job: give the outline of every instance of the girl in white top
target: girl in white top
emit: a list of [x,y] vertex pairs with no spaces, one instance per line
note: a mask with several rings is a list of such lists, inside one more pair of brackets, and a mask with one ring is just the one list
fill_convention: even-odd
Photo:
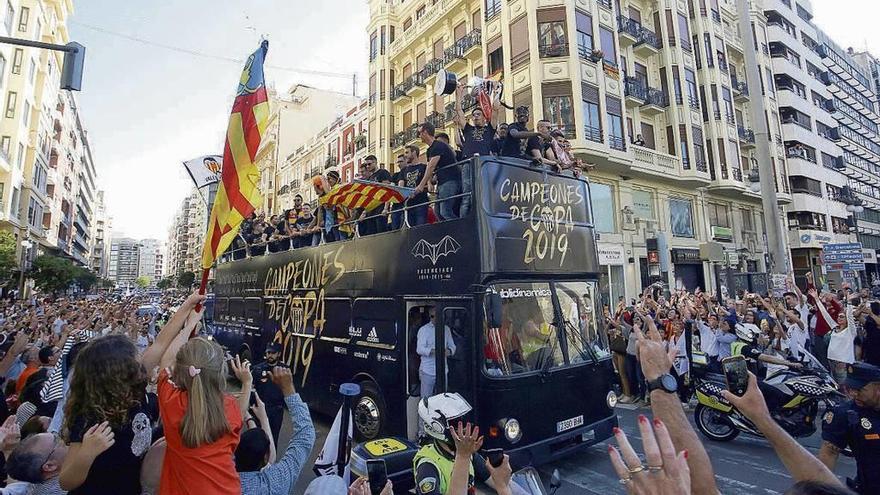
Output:
[[828,346],[827,355],[833,376],[840,384],[846,377],[846,365],[854,363],[855,359],[854,341],[856,336],[856,326],[853,314],[853,307],[847,303],[844,313],[839,314],[836,323],[832,319],[820,298],[816,297],[818,311],[832,329],[829,334],[830,340]]

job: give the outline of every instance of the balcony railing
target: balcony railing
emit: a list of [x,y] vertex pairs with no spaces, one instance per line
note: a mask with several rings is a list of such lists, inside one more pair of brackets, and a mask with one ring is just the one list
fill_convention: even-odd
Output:
[[444,114],[434,111],[426,117],[425,121],[431,124],[436,128],[443,128],[446,122]]
[[713,114],[714,120],[721,120],[721,111],[718,109],[714,110],[713,109]]
[[619,29],[621,33],[627,34],[636,39],[636,46],[643,44],[659,49],[661,46],[660,42],[656,34],[652,31],[646,28],[636,21],[620,14],[618,20]]
[[660,49],[661,45],[659,37],[652,31],[646,28],[642,27],[641,30],[640,40],[642,44],[648,45],[656,49]]
[[733,76],[731,78],[731,84],[733,89],[735,93],[739,93],[743,95],[748,96],[749,94],[748,87],[745,81],[739,81],[737,77]]
[[695,162],[695,167],[698,172],[702,172],[704,173],[708,172],[708,166],[705,160],[701,158],[698,157]]
[[624,96],[630,96],[644,102],[647,98],[647,88],[643,85],[641,81],[631,76],[627,76],[624,80]]
[[600,52],[592,48],[582,44],[578,44],[578,54],[579,58],[593,62],[598,62],[602,60],[602,55],[601,57]]
[[741,125],[737,127],[738,135],[741,141],[748,143],[755,143],[755,135],[753,129],[748,129]]
[[610,135],[609,138],[609,146],[613,149],[621,151],[625,151],[626,147],[625,142],[623,138],[618,136]]
[[587,125],[588,126],[584,126],[585,139],[595,142],[602,143],[603,141],[603,134],[601,128]]
[[688,97],[688,102],[690,107],[696,110],[700,110],[700,103],[698,97],[690,95]]
[[668,95],[660,89],[648,87],[646,95],[645,105],[654,105],[662,107],[665,107],[669,105]]
[[567,57],[569,53],[568,43],[551,43],[549,44],[543,44],[539,45],[539,56],[542,58],[563,57]]
[[735,167],[731,169],[731,175],[733,179],[739,182],[743,182],[743,175],[741,169]]

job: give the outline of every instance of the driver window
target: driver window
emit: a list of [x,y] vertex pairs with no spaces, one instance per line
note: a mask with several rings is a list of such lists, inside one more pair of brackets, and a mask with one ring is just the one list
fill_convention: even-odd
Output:
[[565,364],[556,329],[550,285],[545,283],[518,283],[516,284],[500,284],[495,287],[502,299],[502,326],[498,328],[485,328],[483,338],[483,354],[486,372],[490,376],[505,376],[513,374],[550,369]]
[[596,312],[596,302],[594,298],[594,291],[595,285],[582,282],[563,282],[556,284],[556,289],[562,314],[571,331],[566,333],[569,352],[572,363],[577,363],[589,359],[585,354],[586,346],[590,346],[600,359],[609,355],[607,340],[604,332],[600,329]]

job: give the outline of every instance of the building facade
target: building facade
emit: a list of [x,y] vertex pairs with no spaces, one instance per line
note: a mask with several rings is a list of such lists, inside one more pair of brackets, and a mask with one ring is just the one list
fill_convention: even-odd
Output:
[[[812,7],[807,0],[764,0],[764,12],[768,20],[769,49],[774,71],[774,91],[778,99],[782,132],[779,137],[784,145],[789,168],[789,179],[793,200],[787,211],[788,240],[790,245],[795,276],[801,282],[805,273],[812,273],[818,279],[823,275],[821,258],[822,246],[831,243],[855,242],[855,236],[850,234],[848,214],[842,198],[846,194],[847,178],[841,171],[843,160],[833,95],[825,83],[828,76],[820,49],[820,34],[812,21]],[[839,274],[830,273],[834,282],[840,281]]]
[[294,195],[301,194],[306,202],[314,201],[316,197],[311,181],[312,177],[332,171],[339,172],[342,182],[350,182],[357,174],[361,163],[367,155],[367,101],[361,101],[350,108],[342,115],[330,121],[328,125],[310,137],[281,163],[277,175],[277,187],[275,193],[278,199],[274,213],[279,213],[292,206]]
[[163,242],[157,239],[142,239],[138,244],[139,249],[138,268],[138,277],[147,277],[150,281],[150,286],[154,286],[162,279],[164,272],[164,247]]
[[190,271],[200,274],[201,258],[208,218],[208,213],[204,201],[198,191],[194,190],[182,201],[180,209],[175,213],[169,233],[164,262],[166,275],[175,276],[180,273]]
[[[34,246],[21,253],[19,259],[27,265],[36,256],[46,253],[68,257],[80,266],[92,267],[92,252],[95,247],[94,232],[97,175],[85,129],[73,93],[59,89],[63,58],[61,52],[4,44],[0,49],[0,91],[3,116],[0,120],[0,228],[14,233],[22,244]],[[69,40],[66,22],[73,9],[72,1],[22,0],[6,1],[2,14],[3,23],[0,29],[5,36],[65,45]]]
[[107,208],[104,197],[104,191],[97,191],[95,207],[96,212],[93,231],[92,235],[93,243],[91,254],[90,269],[100,278],[108,278],[111,234],[112,228],[112,221],[108,214]]
[[263,210],[270,212],[278,210],[276,191],[282,189],[286,184],[288,191],[292,185],[290,179],[278,185],[280,169],[296,150],[305,144],[310,137],[317,135],[326,124],[346,115],[351,108],[359,104],[360,99],[354,96],[297,84],[285,94],[278,94],[273,87],[269,89],[270,116],[255,161],[261,172],[261,190],[265,192],[263,199]]
[[[370,40],[368,116],[369,146],[388,165],[406,144],[417,143],[417,124],[428,120],[451,134],[452,97],[435,96],[431,89],[439,68],[454,72],[460,80],[474,75],[503,81],[505,103],[530,107],[532,127],[542,117],[566,133],[577,156],[597,168],[590,176],[595,224],[603,267],[602,298],[606,302],[636,295],[652,280],[648,247],[664,237],[667,282],[674,287],[715,287],[714,267],[699,255],[700,245],[713,241],[724,245],[727,269],[741,273],[763,273],[768,269],[763,207],[749,180],[756,172],[773,174],[780,204],[791,202],[784,142],[771,142],[770,163],[757,163],[755,131],[762,125],[774,136],[781,134],[764,11],[751,10],[761,80],[750,81],[745,74],[744,40],[733,0],[619,0],[442,0],[430,2],[371,0],[368,31]],[[767,110],[766,122],[751,122],[750,103],[761,97]],[[507,110],[501,120],[512,123],[512,111]],[[767,214],[782,215],[781,209]]]
[[108,278],[116,283],[116,287],[135,288],[135,282],[139,275],[139,258],[140,254],[139,241],[135,239],[122,237],[112,239],[110,252],[109,263]]

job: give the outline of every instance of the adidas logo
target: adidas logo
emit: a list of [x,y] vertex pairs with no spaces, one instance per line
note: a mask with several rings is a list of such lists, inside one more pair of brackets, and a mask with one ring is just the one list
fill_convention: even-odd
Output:
[[374,326],[370,331],[368,335],[367,340],[369,342],[377,342],[379,341],[376,328]]

